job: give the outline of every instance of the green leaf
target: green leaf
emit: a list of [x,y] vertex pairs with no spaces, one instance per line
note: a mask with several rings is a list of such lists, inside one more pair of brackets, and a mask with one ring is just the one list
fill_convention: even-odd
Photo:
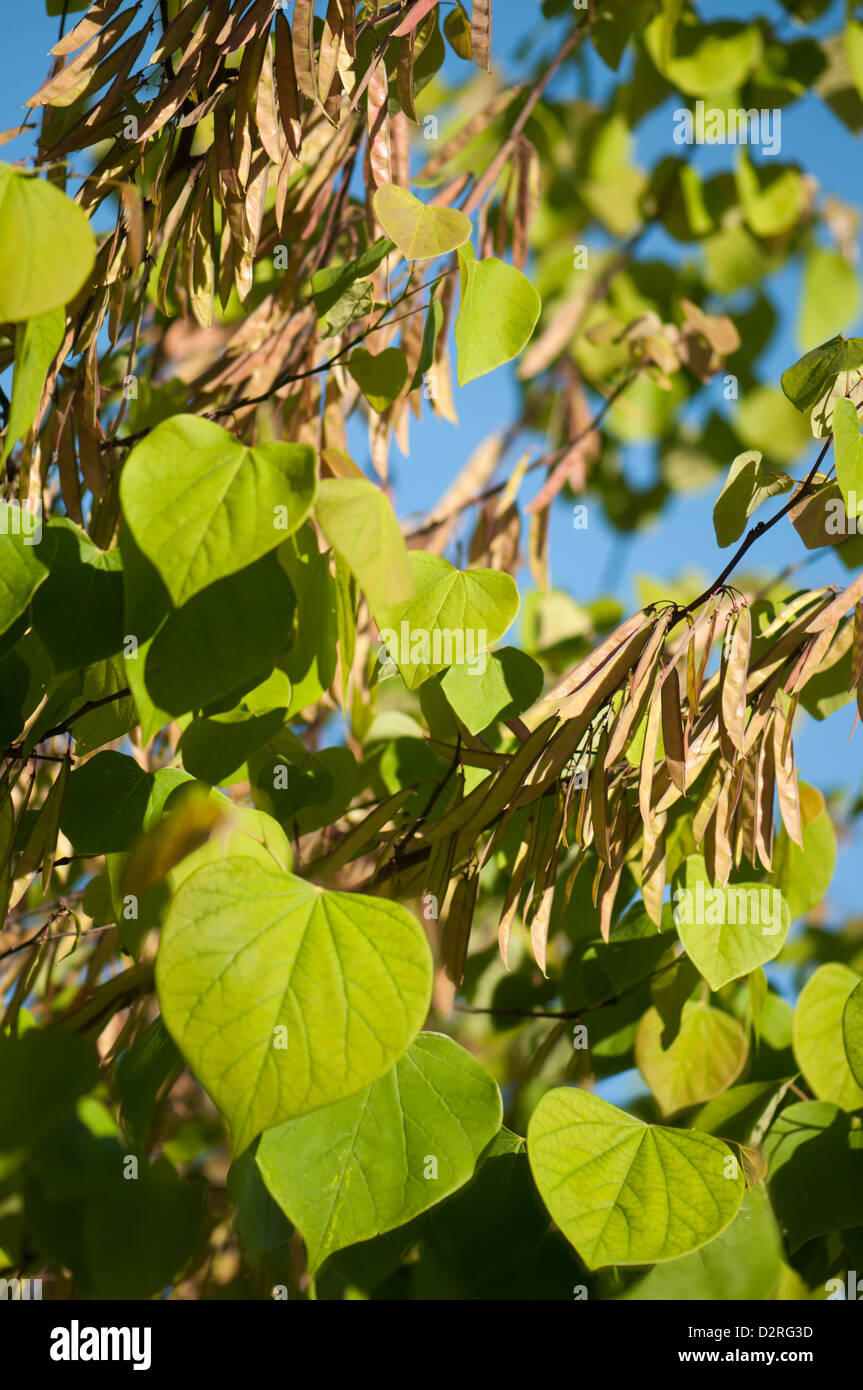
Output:
[[763,1142],[769,1165],[768,1185],[774,1210],[792,1253],[812,1238],[841,1229],[863,1225],[863,1132],[856,1117],[851,1117],[833,1105],[822,1102],[804,1102],[787,1106],[774,1120]]
[[692,963],[714,991],[736,978],[740,978],[779,954],[790,926],[789,911],[778,890],[759,883],[745,883],[714,887],[710,883],[703,857],[691,854],[684,862],[673,895],[675,920],[680,938]]
[[544,1094],[530,1120],[527,1137],[528,1153],[535,1181],[552,1217],[590,1270],[609,1265],[635,1265],[670,1260],[707,1244],[730,1224],[740,1205],[745,1185],[739,1163],[721,1141],[699,1132],[650,1126],[587,1091],[563,1087]]
[[480,1154],[501,1126],[502,1106],[497,1083],[472,1056],[452,1040],[439,1034],[421,1033],[388,1073],[354,1096],[265,1132],[257,1151],[257,1161],[271,1194],[304,1235],[310,1270],[314,1272],[333,1251],[396,1228],[459,1188],[470,1178]]
[[667,21],[660,15],[645,28],[644,39],[652,60],[667,79],[683,93],[695,96],[732,91],[743,83],[760,61],[763,45],[761,33],[756,26],[745,26],[737,22],[723,21],[711,24],[700,24],[692,13],[687,12],[680,15],[675,31],[674,54],[669,53]]
[[193,776],[216,786],[229,783],[242,768],[248,757],[282,729],[285,723],[286,707],[255,715],[243,710],[231,711],[223,715],[193,720],[184,731],[179,747],[184,767]]
[[847,998],[842,1014],[842,1029],[844,1046],[850,1070],[857,1085],[863,1087],[863,979],[854,988]]
[[401,394],[407,379],[407,363],[404,352],[399,347],[389,347],[376,355],[361,347],[353,350],[347,364],[349,372],[372,408],[378,413],[383,413]]
[[179,861],[170,871],[169,880],[172,890],[176,891],[178,885],[203,865],[219,862],[226,858],[247,857],[258,857],[269,866],[274,862],[289,873],[294,865],[290,844],[284,831],[275,819],[257,808],[230,806],[226,828],[220,827],[210,839]]
[[414,579],[407,549],[391,503],[383,490],[364,479],[326,479],[321,482],[315,509],[316,517],[327,539],[348,565],[363,590],[373,615],[393,604],[410,600],[414,593]]
[[141,677],[153,704],[177,717],[258,685],[269,673],[291,639],[295,606],[294,589],[277,555],[267,555],[254,564],[211,585],[180,608],[170,612],[150,643],[140,650],[137,662],[126,662],[133,691],[139,697],[132,672]]
[[455,327],[458,384],[463,386],[517,356],[530,340],[541,312],[541,298],[531,282],[516,268],[493,256],[477,262],[472,247],[468,243],[459,252],[461,300]]
[[182,1182],[167,1159],[160,1158],[133,1181],[123,1181],[121,1168],[116,1180],[87,1205],[83,1224],[83,1252],[94,1298],[147,1300],[173,1280],[194,1253],[203,1232],[208,1185],[205,1178]]
[[167,798],[177,786],[190,780],[188,774],[178,769],[166,768],[150,773],[141,768],[134,758],[112,750],[106,750],[95,755],[70,775],[60,826],[80,854],[100,854],[130,849],[140,831],[150,830],[161,816]]
[[48,579],[35,594],[32,603],[33,626],[49,654],[56,672],[72,671],[95,663],[120,652],[124,636],[122,559],[119,550],[101,551],[80,527],[66,517],[51,520],[44,532],[45,558],[50,570]]
[[836,401],[833,414],[833,429],[835,445],[836,479],[841,490],[847,516],[851,518],[863,513],[863,438],[860,434],[857,411],[852,401],[844,396]]
[[409,391],[411,392],[419,388],[423,383],[423,378],[433,365],[438,337],[443,324],[444,312],[439,300],[431,299],[426,317],[420,353],[415,372],[410,384]]
[[544,680],[542,668],[533,659],[515,647],[505,647],[489,655],[485,671],[480,673],[464,665],[452,665],[441,680],[442,687],[452,708],[472,734],[478,734],[496,720],[505,720],[517,716],[534,703],[542,691]]
[[469,570],[461,572],[441,557],[421,551],[408,552],[414,578],[415,593],[412,599],[383,608],[375,615],[380,634],[409,689],[415,689],[432,675],[452,665],[464,664],[481,674],[486,668],[488,648],[506,632],[518,613],[519,599],[515,583],[509,575],[495,570]]
[[683,1006],[681,1024],[675,1037],[664,1039],[665,1024],[657,1008],[650,1008],[641,1019],[635,1040],[635,1061],[665,1117],[679,1110],[711,1099],[727,1089],[742,1072],[748,1049],[746,1034],[740,1023],[729,1014],[702,1003],[686,1002]]
[[714,506],[713,519],[718,544],[723,547],[728,546],[742,534],[747,520],[760,505],[770,498],[790,491],[794,484],[793,479],[783,474],[775,474],[761,465],[761,452],[750,450],[735,458]]
[[[489,1147],[472,1180],[455,1195],[431,1210],[425,1227],[415,1298],[474,1298],[541,1297],[549,1275],[553,1290],[558,1254],[576,1257],[549,1226],[548,1217],[534,1184],[523,1141],[503,1128]],[[574,1279],[562,1286],[569,1292]]]
[[[93,751],[129,732],[139,721],[134,699],[128,695],[120,699],[114,699],[74,721],[72,728],[76,752],[79,756]],[[99,700],[128,687],[122,661],[120,657],[95,663],[84,672],[80,700],[76,702],[76,709],[91,701]]]
[[38,1143],[74,1106],[78,1097],[87,1094],[98,1082],[96,1060],[89,1045],[78,1034],[55,1027],[44,1029],[30,1028],[17,1038],[0,1037],[0,1074],[4,1078],[0,1094],[0,1152],[14,1151]]
[[160,1101],[170,1088],[183,1066],[182,1058],[165,1028],[161,1018],[157,1016],[121,1055],[117,1063],[115,1074],[121,1114],[126,1133],[139,1150],[146,1150],[150,1132]]
[[68,303],[83,286],[95,263],[96,243],[90,225],[82,209],[49,181],[0,162],[0,321],[17,322],[38,317]]
[[469,18],[460,0],[456,0],[455,6],[448,11],[443,23],[443,31],[444,35],[457,55],[466,61],[472,61],[473,56]]
[[307,524],[278,551],[279,562],[289,577],[295,594],[298,615],[315,615],[300,621],[298,631],[288,653],[280,662],[292,685],[291,715],[314,703],[330,685],[335,675],[338,631],[336,586],[331,572],[329,551],[319,552],[316,531]]
[[357,894],[325,891],[250,858],[231,858],[201,868],[180,884],[163,929],[156,970],[163,1019],[190,1066],[229,1121],[235,1157],[264,1129],[355,1094],[388,1071],[416,1035],[429,1005],[433,967],[425,935],[416,919],[400,904]]
[[11,406],[8,423],[0,453],[0,466],[5,461],[16,441],[24,436],[32,424],[41,400],[49,368],[63,340],[65,325],[65,315],[62,307],[58,306],[18,327],[16,334],[15,363]]
[[237,1229],[242,1243],[248,1253],[255,1255],[277,1249],[290,1239],[293,1229],[265,1185],[252,1149],[247,1149],[230,1167],[227,1178],[228,1191],[237,1209]]
[[827,337],[856,319],[860,300],[860,287],[855,269],[838,252],[815,245],[806,257],[801,295],[801,306],[797,328],[797,340],[802,348],[808,349],[824,342]]
[[333,304],[321,321],[323,336],[332,337],[341,334],[348,325],[369,315],[374,307],[374,286],[371,280],[365,279],[349,285]]
[[863,26],[850,17],[845,25],[844,42],[849,67],[859,94],[863,95]]
[[239,572],[281,544],[307,518],[317,493],[316,452],[308,445],[275,442],[248,449],[220,425],[183,414],[162,422],[132,450],[121,473],[120,490],[125,518],[141,551],[152,562],[178,607],[216,581]]
[[738,1214],[724,1232],[699,1250],[655,1268],[622,1296],[624,1301],[761,1301],[774,1299],[782,1273],[782,1242],[766,1189],[761,1183],[744,1194]]
[[35,525],[41,527],[35,516],[16,504],[0,501],[0,633],[5,633],[26,610],[33,595],[47,577],[48,569],[37,550]]
[[863,1107],[863,1090],[855,1078],[846,1051],[843,1029],[843,1016],[847,1002],[860,983],[860,976],[846,965],[831,962],[818,968],[800,993],[794,1013],[793,1028],[793,1045],[795,1058],[808,1084],[820,1100],[832,1103],[844,1110],[853,1111]]
[[[379,238],[357,258],[346,264],[325,266],[316,271],[311,278],[311,291],[318,315],[323,318],[333,313],[340,300],[344,298],[357,281],[369,276],[374,272],[383,260],[395,247],[388,238]],[[365,288],[371,290],[371,283],[367,281]]]
[[850,371],[863,365],[863,338],[846,339],[840,334],[807,353],[782,374],[781,382],[784,393],[801,412],[808,412],[825,393],[836,376],[843,371]]
[[810,911],[820,903],[829,889],[835,868],[837,851],[836,833],[823,796],[818,789],[800,781],[799,788],[802,835],[802,847],[794,844],[783,827],[776,841],[771,879],[781,891],[792,920]]
[[750,1082],[735,1086],[708,1103],[693,1120],[693,1127],[715,1134],[727,1141],[748,1142],[758,1122],[775,1100],[780,1084],[777,1080]]
[[356,791],[359,771],[353,752],[343,747],[329,747],[312,754],[288,728],[250,758],[248,768],[252,796],[255,802],[289,829],[293,835],[303,835],[332,824],[342,816]]
[[376,190],[373,200],[374,213],[382,228],[407,260],[425,260],[448,254],[468,241],[472,230],[470,220],[465,214],[455,209],[427,206],[407,190],[394,184],[384,184]]
[[805,185],[800,171],[795,166],[777,166],[771,162],[754,166],[746,153],[742,149],[735,174],[738,193],[747,223],[756,236],[767,238],[778,236],[791,230],[802,217],[806,206]]

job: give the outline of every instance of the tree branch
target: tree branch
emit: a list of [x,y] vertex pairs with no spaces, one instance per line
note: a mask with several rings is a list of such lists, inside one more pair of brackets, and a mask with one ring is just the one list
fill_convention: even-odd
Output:
[[730,574],[755,542],[770,530],[782,519],[810,492],[815,475],[829,448],[833,438],[832,432],[827,437],[810,471],[799,490],[793,492],[787,503],[768,521],[759,523],[750,529],[735,554],[720,574],[706,590],[682,609],[675,622],[679,622],[686,614],[690,614],[700,607],[722,588]]

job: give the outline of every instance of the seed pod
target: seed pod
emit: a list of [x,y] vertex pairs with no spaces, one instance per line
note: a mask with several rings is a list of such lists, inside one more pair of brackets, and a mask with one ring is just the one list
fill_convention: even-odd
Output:
[[731,844],[732,810],[735,776],[728,771],[723,779],[716,804],[716,814],[712,822],[713,840],[713,881],[722,885],[727,884],[733,863],[733,856]]
[[645,911],[660,931],[666,875],[666,855],[665,851],[667,818],[665,813],[649,815],[644,822],[641,887]]
[[607,732],[604,728],[600,735],[590,775],[591,805],[591,813],[594,832],[594,841],[597,853],[601,860],[609,864],[610,856],[607,819],[608,789],[605,761],[608,739]]
[[681,712],[681,701],[679,681],[676,668],[672,667],[667,673],[661,687],[662,727],[666,763],[671,780],[681,793],[686,793],[686,759]]
[[711,820],[715,813],[717,801],[722,784],[722,773],[718,760],[711,770],[710,776],[700,798],[693,817],[693,834],[697,845],[701,845]]
[[628,699],[625,698],[610,738],[606,759],[606,766],[611,767],[629,746],[642,717],[652,689],[666,636],[672,619],[673,610],[669,609],[653,624],[653,629],[634,670]]
[[778,708],[774,725],[774,750],[776,785],[782,818],[789,837],[802,849],[802,830],[800,813],[799,794],[793,745],[786,733],[790,734],[790,727],[793,720],[793,709],[788,713]]
[[719,686],[719,722],[720,748],[726,762],[733,766],[737,756],[743,754],[745,740],[748,666],[751,652],[751,617],[749,607],[743,606],[732,616],[727,625],[723,646]]
[[463,980],[473,916],[479,885],[479,875],[475,873],[467,877],[463,876],[458,879],[453,892],[441,942],[441,957],[445,973],[454,984],[459,985]]
[[639,774],[639,809],[644,823],[651,817],[651,800],[661,719],[662,678],[654,687],[648,714]]
[[772,866],[773,842],[774,838],[773,815],[775,784],[775,746],[774,742],[775,716],[771,716],[764,733],[756,770],[756,811],[755,840],[756,848],[764,868],[769,872]]
[[600,872],[598,880],[598,896],[597,900],[600,911],[600,928],[602,939],[607,943],[610,936],[611,920],[622,873],[622,867],[614,870],[600,864]]

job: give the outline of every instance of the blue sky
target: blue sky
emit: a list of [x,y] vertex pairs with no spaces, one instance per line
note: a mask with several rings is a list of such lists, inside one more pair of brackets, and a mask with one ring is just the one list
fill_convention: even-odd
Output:
[[[587,531],[573,531],[570,506],[560,501],[554,510],[551,531],[552,579],[582,602],[596,597],[600,583],[629,609],[637,605],[633,581],[639,572],[670,581],[685,569],[697,568],[711,579],[729,556],[716,547],[711,516],[717,485],[675,499],[655,526],[639,533],[627,544],[619,545],[593,505]],[[398,508],[403,515],[425,510],[440,496],[479,442],[513,416],[518,398],[512,369],[505,368],[454,393],[460,423],[457,429],[426,412],[422,425],[411,422],[411,458],[403,460],[394,447],[392,462]],[[821,190],[853,203],[858,198],[859,144],[824,103],[814,96],[783,110],[782,160],[796,160],[817,177]],[[26,5],[5,6],[3,46],[0,50],[0,90],[5,94],[0,129],[14,125],[22,102],[40,85],[48,71],[47,49],[56,41],[58,20],[45,17],[42,0],[29,0]],[[820,725],[803,716],[796,741],[800,771],[826,790],[838,785],[859,791],[863,729],[848,743],[854,710],[851,705]],[[533,51],[554,52],[554,36],[563,31],[542,18],[539,0],[496,0],[492,59],[512,75],[519,67],[512,54],[529,39]],[[781,314],[772,340],[761,360],[762,379],[774,385],[783,369],[800,355],[793,332],[799,291],[799,267],[793,267],[775,278],[770,288]],[[761,572],[776,572],[805,553],[789,522],[781,523],[747,557]],[[672,103],[651,114],[637,132],[636,158],[644,168],[666,153],[672,153]],[[838,916],[861,908],[854,871],[863,843],[860,835],[843,850],[830,897]],[[704,18],[750,18],[756,9],[774,15],[784,37],[799,34],[780,5],[701,0],[699,10]],[[847,582],[847,574],[829,554],[804,570],[800,583]],[[733,149],[697,147],[695,164],[700,170],[731,166]],[[643,255],[681,256],[681,248],[659,231],[643,243]],[[811,33],[826,31],[840,23],[844,7],[837,1]],[[0,153],[7,160],[25,157],[31,148],[26,139],[7,144]],[[358,463],[367,464],[365,429],[350,431]],[[598,92],[610,76],[598,60],[590,68]],[[632,477],[639,478],[644,461],[634,450],[626,459]],[[720,378],[707,389],[710,403],[723,410]],[[552,89],[561,98],[574,90],[570,73]],[[446,73],[456,81],[467,68],[451,56]],[[846,333],[863,331],[863,320],[843,325]],[[523,592],[531,583],[526,572],[518,576]]]

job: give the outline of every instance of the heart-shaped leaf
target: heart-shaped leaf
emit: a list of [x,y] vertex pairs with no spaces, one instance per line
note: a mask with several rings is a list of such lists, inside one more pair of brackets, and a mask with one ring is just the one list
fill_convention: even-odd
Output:
[[488,647],[502,636],[518,614],[519,598],[515,583],[509,575],[495,570],[469,570],[461,572],[441,557],[418,551],[409,552],[415,587],[414,598],[382,609],[374,614],[382,639],[409,689],[415,689],[436,672],[454,665],[465,665],[479,679],[486,671]]
[[779,1113],[767,1131],[764,1146],[769,1165],[768,1181],[772,1203],[791,1253],[813,1238],[839,1230],[859,1227],[863,1222],[863,1133],[856,1119],[831,1104],[820,1101],[807,1101],[787,1106]]
[[779,890],[757,882],[713,887],[708,877],[704,859],[697,854],[686,858],[673,895],[675,924],[688,956],[713,991],[731,981],[749,973],[779,953],[789,930],[791,916]]
[[42,315],[69,302],[78,293],[94,265],[96,250],[95,238],[83,210],[51,182],[0,162],[0,321],[16,322]]
[[458,383],[463,386],[517,356],[531,338],[541,310],[541,298],[531,282],[516,268],[493,256],[477,262],[472,248],[468,243],[459,252],[461,301],[455,327]]
[[455,209],[427,206],[407,190],[394,184],[385,184],[376,190],[373,201],[374,213],[384,231],[407,260],[429,259],[448,254],[462,245],[469,239],[472,229],[469,217]]
[[39,552],[39,545],[35,544],[37,523],[42,526],[35,514],[29,512],[19,504],[0,501],[0,633],[5,633],[26,610],[32,596],[48,576],[48,569]]
[[339,478],[322,480],[315,509],[317,519],[327,539],[344,559],[363,590],[374,614],[395,602],[409,601],[414,592],[414,579],[407,549],[391,503],[383,491],[365,479]]
[[375,355],[364,348],[355,348],[348,362],[348,370],[373,409],[380,414],[391,405],[401,393],[407,379],[407,362],[404,353],[398,347],[390,347]]
[[85,532],[67,517],[56,517],[44,530],[45,558],[50,570],[48,580],[34,595],[31,610],[33,626],[50,655],[55,672],[75,671],[121,651],[125,629],[123,625],[123,583],[121,555],[117,548],[105,552],[96,546]]
[[274,549],[299,527],[312,508],[317,488],[315,451],[307,444],[273,443],[249,449],[219,425],[192,416],[178,415],[162,422],[132,450],[121,475],[120,490],[124,514],[138,547],[157,569],[177,607],[216,581],[239,572]]
[[810,410],[824,393],[838,374],[843,371],[851,371],[863,365],[863,338],[846,339],[840,334],[808,352],[782,374],[781,381],[783,392],[802,413]]
[[635,1265],[670,1260],[705,1245],[729,1225],[740,1205],[746,1183],[739,1163],[726,1145],[705,1133],[649,1125],[589,1092],[564,1086],[543,1095],[530,1120],[527,1138],[528,1154],[535,1181],[553,1219],[590,1269],[612,1264]]
[[782,1274],[782,1240],[764,1184],[759,1184],[745,1194],[738,1215],[722,1234],[702,1248],[676,1260],[658,1265],[622,1296],[624,1301],[760,1301],[774,1299]]
[[664,1115],[713,1098],[729,1087],[741,1072],[747,1055],[746,1033],[739,1022],[729,1014],[701,1003],[685,1002],[679,1030],[669,1042],[663,1037],[667,1026],[658,1010],[652,1007],[643,1015],[638,1028],[635,1045],[635,1060]]
[[388,1071],[409,1045],[424,1020],[430,997],[432,969],[427,939],[416,919],[401,904],[351,893],[328,892],[252,858],[231,858],[202,867],[183,881],[173,900],[163,930],[156,975],[164,1022],[195,1073],[229,1121],[235,1157],[265,1129],[356,1094]]
[[513,647],[506,647],[490,655],[485,672],[478,677],[466,666],[452,666],[443,678],[441,684],[450,705],[471,733],[477,734],[495,720],[510,718],[520,714],[535,702],[542,691],[544,680],[542,668],[530,656]]
[[836,401],[833,416],[833,430],[835,445],[836,479],[841,490],[846,513],[849,519],[863,513],[863,438],[860,434],[857,411],[851,400],[842,396]]
[[[772,880],[781,891],[792,920],[810,911],[822,901],[831,883],[836,862],[837,850],[836,833],[822,793],[816,788],[801,781],[799,786],[802,838],[802,846],[794,844],[784,827],[777,838],[773,859]],[[847,676],[842,683],[847,687]]]
[[0,466],[11,451],[16,441],[24,435],[34,420],[44,389],[48,371],[63,339],[65,328],[65,314],[61,305],[45,313],[29,320],[17,329],[12,397],[7,428],[0,450]]
[[310,1270],[314,1271],[334,1251],[398,1227],[463,1185],[471,1177],[478,1157],[500,1128],[502,1113],[500,1094],[494,1079],[468,1052],[442,1034],[421,1033],[391,1070],[365,1090],[339,1103],[266,1131],[257,1150],[257,1161],[271,1194],[305,1238]]
[[843,1038],[847,1059],[853,1076],[858,1086],[863,1087],[863,979],[855,987],[847,999],[844,1007],[842,1021]]
[[62,830],[79,852],[97,854],[124,851],[131,848],[138,835],[154,826],[161,816],[168,797],[180,785],[191,780],[188,773],[176,768],[161,768],[154,772],[146,772],[133,757],[111,750],[104,750],[73,771],[69,779],[61,821]]
[[762,454],[754,449],[734,458],[725,482],[714,506],[713,519],[718,545],[726,547],[740,536],[747,520],[762,503],[772,497],[789,491],[793,485],[793,479],[786,475],[772,473],[761,465]]
[[794,1013],[793,1026],[793,1045],[795,1058],[807,1082],[818,1098],[850,1111],[863,1107],[863,1090],[857,1082],[846,1051],[843,1018],[847,1003],[860,984],[860,975],[847,966],[837,962],[831,962],[818,968],[800,993]]

